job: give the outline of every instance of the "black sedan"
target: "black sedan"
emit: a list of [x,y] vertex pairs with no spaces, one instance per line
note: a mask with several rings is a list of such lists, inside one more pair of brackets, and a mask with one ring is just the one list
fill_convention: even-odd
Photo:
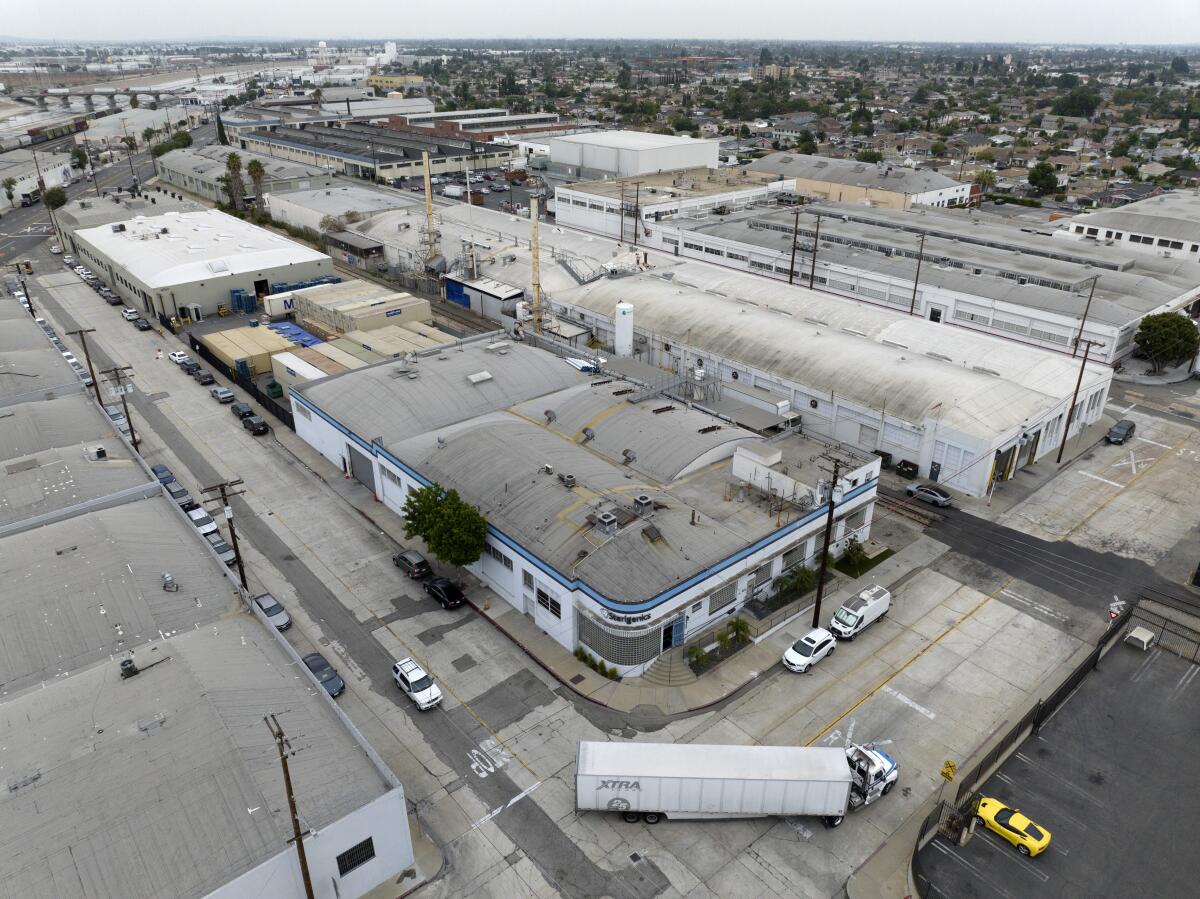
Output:
[[443,577],[434,577],[424,582],[423,586],[425,591],[435,599],[439,601],[443,608],[448,609],[457,608],[465,602],[465,596],[459,588],[448,579]]
[[136,328],[140,331],[147,331],[151,330],[151,326],[147,320],[143,318],[137,318],[133,323]]
[[422,554],[414,550],[407,549],[393,555],[393,563],[409,577],[415,579],[423,578],[431,574],[432,570],[428,562]]
[[270,429],[267,423],[259,416],[253,414],[242,419],[242,426],[253,435],[262,435],[268,433]]
[[303,658],[304,664],[332,697],[336,698],[345,691],[346,685],[344,681],[337,672],[320,653],[312,653]]

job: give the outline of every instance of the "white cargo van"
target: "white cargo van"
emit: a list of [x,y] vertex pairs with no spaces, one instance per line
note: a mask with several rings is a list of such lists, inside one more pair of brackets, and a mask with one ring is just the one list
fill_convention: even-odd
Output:
[[451,198],[462,198],[466,192],[464,187],[456,185],[447,185],[442,191],[443,196]]
[[891,595],[887,589],[877,584],[864,590],[843,604],[834,615],[830,624],[830,630],[840,639],[853,640],[857,634],[886,614],[890,607]]

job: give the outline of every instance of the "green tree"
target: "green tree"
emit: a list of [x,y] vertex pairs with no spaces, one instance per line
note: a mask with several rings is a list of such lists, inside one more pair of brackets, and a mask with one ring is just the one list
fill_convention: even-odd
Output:
[[77,145],[71,149],[71,160],[74,167],[82,170],[86,168],[88,159],[85,150],[81,147]]
[[54,187],[47,190],[44,195],[44,202],[47,207],[52,210],[57,209],[66,204],[68,198],[65,190],[61,187]]
[[255,205],[258,212],[260,213],[264,212],[263,201],[263,184],[265,176],[265,169],[261,162],[257,159],[253,159],[247,164],[246,171],[253,185],[255,197]]
[[623,90],[627,90],[631,87],[632,81],[632,72],[629,66],[626,62],[622,61],[619,66],[616,78],[616,83],[617,87]]
[[1200,347],[1200,332],[1189,318],[1176,313],[1162,313],[1146,316],[1141,322],[1134,338],[1135,344],[1149,357],[1155,373],[1160,373],[1166,366],[1179,364],[1194,357]]
[[1173,74],[1180,75],[1186,75],[1190,73],[1190,66],[1183,57],[1177,56],[1171,59],[1170,69]]
[[727,631],[735,644],[740,645],[749,640],[750,630],[749,624],[744,619],[737,617],[730,622],[727,628]]
[[847,568],[857,577],[861,575],[869,560],[865,550],[857,537],[851,537],[844,548],[842,560]]
[[131,109],[137,109],[140,105],[140,101],[139,97],[135,94],[131,94],[129,100],[129,105]]
[[1089,118],[1093,115],[1100,101],[1099,93],[1088,87],[1076,87],[1057,99],[1052,106],[1052,114],[1060,116],[1075,116]]
[[1036,195],[1041,196],[1054,192],[1058,187],[1058,180],[1053,166],[1046,162],[1038,162],[1030,171],[1027,178]]
[[228,145],[229,143],[222,120],[218,113],[216,122],[217,130],[217,138],[220,145]]
[[143,143],[149,146],[156,134],[158,133],[156,129],[152,127],[147,127],[143,129],[142,135]]
[[878,163],[883,160],[883,156],[881,152],[874,150],[866,149],[858,152],[855,157],[859,161],[870,163]]
[[17,183],[15,178],[11,177],[5,177],[1,183],[0,181],[0,186],[3,186],[6,196],[11,205],[14,205],[14,189]]
[[478,560],[486,546],[487,522],[476,509],[464,501],[455,490],[446,491],[438,483],[409,492],[404,508],[406,538],[422,537],[432,555],[445,562],[458,566],[468,565]]
[[231,152],[226,157],[226,166],[224,186],[230,198],[232,207],[236,210],[241,210],[244,206],[246,192],[242,176],[241,156],[235,152]]
[[773,56],[772,51],[767,47],[765,46],[761,48],[759,55],[759,66],[765,66],[773,63]]
[[996,181],[996,176],[994,171],[989,169],[984,169],[977,172],[974,177],[974,182],[980,185],[981,189],[986,192],[994,188]]
[[947,148],[946,144],[941,141],[936,141],[930,145],[930,153],[935,156],[941,156],[946,152]]

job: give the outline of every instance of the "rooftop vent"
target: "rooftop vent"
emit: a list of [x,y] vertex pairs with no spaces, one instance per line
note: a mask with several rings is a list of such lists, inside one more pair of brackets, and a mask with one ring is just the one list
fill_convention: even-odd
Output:
[[484,370],[467,376],[468,381],[473,385],[477,385],[492,380],[493,376],[488,371]]
[[558,478],[563,485],[568,488],[572,488],[576,486],[577,480],[573,474],[565,473],[559,473]]
[[698,433],[702,434],[706,434],[721,430],[723,426],[717,425],[711,425],[699,429]]
[[642,531],[642,535],[651,542],[660,542],[663,538],[661,533],[657,527],[653,525],[646,525]]
[[624,464],[630,464],[635,461],[637,458],[636,452],[631,449],[627,448],[622,450],[622,456],[624,460]]
[[653,502],[651,498],[648,494],[639,494],[633,499],[634,509],[639,515],[644,517],[650,515],[653,510]]
[[496,341],[485,346],[485,351],[495,353],[507,349],[510,345],[510,343],[503,341]]
[[653,410],[653,414],[659,414],[667,412],[674,411],[675,407],[672,405],[666,405]]
[[556,419],[557,415],[555,411],[550,409],[548,409],[543,412],[547,424],[553,423]]
[[617,516],[608,511],[599,513],[596,517],[597,525],[600,531],[605,534],[610,536],[615,535],[617,531],[618,521]]
[[585,443],[589,442],[595,438],[595,432],[592,428],[586,427],[581,430],[582,438],[580,443]]

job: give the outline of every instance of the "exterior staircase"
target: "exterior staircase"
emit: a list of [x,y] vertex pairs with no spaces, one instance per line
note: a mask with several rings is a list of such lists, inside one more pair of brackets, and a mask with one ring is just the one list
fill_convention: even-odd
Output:
[[659,657],[639,679],[642,685],[648,685],[668,687],[677,687],[696,682],[698,679],[689,666],[683,652],[684,647],[675,647]]

